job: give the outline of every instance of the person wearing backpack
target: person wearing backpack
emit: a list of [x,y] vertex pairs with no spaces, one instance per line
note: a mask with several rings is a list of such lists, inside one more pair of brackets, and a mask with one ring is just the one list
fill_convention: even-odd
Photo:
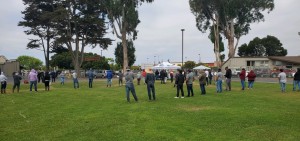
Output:
[[206,93],[205,87],[206,83],[206,73],[202,70],[200,70],[199,75],[199,81],[200,85],[201,95],[205,95]]
[[182,75],[182,70],[178,70],[178,75],[176,80],[175,83],[177,86],[177,96],[173,98],[179,98],[179,91],[181,91],[181,96],[182,94],[181,98],[184,98],[183,84],[185,79],[183,73]]

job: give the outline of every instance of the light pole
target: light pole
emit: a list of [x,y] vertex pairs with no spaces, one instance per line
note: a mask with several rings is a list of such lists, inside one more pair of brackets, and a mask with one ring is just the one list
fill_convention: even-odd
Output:
[[156,56],[154,56],[154,65],[155,67],[155,62]]
[[183,37],[184,33],[183,35],[185,29],[181,29],[182,33],[182,69],[183,67]]
[[198,54],[199,56],[199,64],[201,61],[200,54]]

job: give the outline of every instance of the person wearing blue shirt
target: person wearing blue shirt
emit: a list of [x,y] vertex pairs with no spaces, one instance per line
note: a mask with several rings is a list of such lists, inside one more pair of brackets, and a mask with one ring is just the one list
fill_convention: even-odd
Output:
[[92,88],[93,79],[95,76],[92,70],[92,69],[91,67],[88,73],[89,84],[89,88]]
[[111,70],[108,70],[106,75],[107,81],[107,88],[108,86],[111,87],[112,83],[112,81],[113,75]]

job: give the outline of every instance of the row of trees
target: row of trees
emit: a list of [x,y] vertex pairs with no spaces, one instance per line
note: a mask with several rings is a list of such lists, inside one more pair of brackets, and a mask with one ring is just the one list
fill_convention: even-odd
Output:
[[111,45],[112,40],[104,37],[110,25],[113,29],[113,33],[122,40],[123,50],[123,69],[128,66],[127,45],[127,39],[135,40],[137,35],[136,28],[139,22],[137,7],[144,2],[153,2],[153,0],[103,0],[99,1],[93,0],[76,0],[78,1],[70,0],[23,0],[24,4],[26,7],[22,14],[24,14],[23,21],[19,21],[19,26],[27,27],[26,34],[36,36],[27,44],[27,48],[34,49],[38,48],[44,51],[46,69],[49,70],[49,55],[52,49],[57,48],[62,46],[67,47],[69,53],[71,54],[72,62],[76,71],[79,72],[79,68],[81,67],[84,60],[84,52],[86,47],[90,47],[92,48],[99,47],[106,50],[110,44]]
[[268,35],[268,36],[261,39],[257,37],[255,38],[247,44],[242,44],[238,49],[238,55],[242,57],[249,56],[286,56],[287,54],[287,50],[282,47],[282,43],[276,37]]

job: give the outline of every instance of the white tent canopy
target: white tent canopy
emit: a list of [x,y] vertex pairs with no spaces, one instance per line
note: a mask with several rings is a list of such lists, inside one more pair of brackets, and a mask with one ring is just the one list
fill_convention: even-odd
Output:
[[198,66],[192,69],[196,70],[200,70],[211,69],[211,68],[201,65],[199,66]]
[[152,69],[156,70],[167,69],[165,70],[175,69],[179,69],[182,67],[174,65],[168,62],[163,62],[153,67],[152,68]]

